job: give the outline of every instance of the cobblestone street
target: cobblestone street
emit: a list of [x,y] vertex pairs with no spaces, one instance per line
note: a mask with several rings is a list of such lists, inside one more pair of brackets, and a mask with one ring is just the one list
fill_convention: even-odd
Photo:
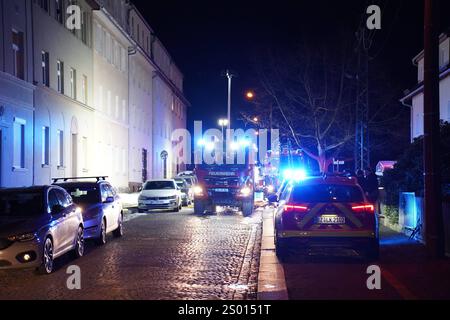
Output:
[[[239,213],[222,213],[215,215],[195,216],[192,209],[185,209],[179,213],[160,212],[144,214],[130,214],[125,225],[125,236],[119,240],[108,236],[109,242],[102,248],[88,241],[85,256],[78,260],[64,256],[57,261],[57,271],[49,276],[36,275],[32,270],[18,270],[0,271],[0,299],[255,299],[257,282],[261,227],[261,215],[258,210],[250,218],[245,218]],[[81,269],[81,290],[69,290],[65,284],[69,275],[65,272],[70,265],[78,265]]]

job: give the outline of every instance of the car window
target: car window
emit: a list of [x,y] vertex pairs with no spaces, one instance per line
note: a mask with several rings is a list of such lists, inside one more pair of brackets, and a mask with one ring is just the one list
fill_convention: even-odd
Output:
[[107,197],[113,197],[113,198],[115,197],[115,193],[111,185],[107,184],[104,184],[107,192]]
[[57,205],[61,205],[60,204],[56,191],[56,189],[51,189],[48,194],[48,211],[51,212],[52,208]]
[[66,208],[70,206],[72,204],[72,200],[69,195],[65,192],[61,190],[55,189],[55,192],[59,201],[59,202],[62,206]]
[[360,188],[356,186],[346,185],[337,185],[319,184],[317,185],[299,185],[295,187],[292,193],[291,198],[294,203],[300,203],[304,202],[308,203],[315,202],[364,202],[364,197]]
[[64,187],[68,192],[71,196],[74,202],[78,205],[89,205],[98,203],[100,200],[99,186],[95,185],[77,185],[79,186]]
[[100,186],[101,198],[101,202],[105,202],[107,200],[108,194],[108,189],[106,185],[107,184],[101,184]]
[[147,181],[144,186],[144,190],[152,190],[171,189],[175,189],[175,187],[174,182],[170,181]]
[[289,195],[292,188],[291,184],[287,182],[288,183],[285,183],[282,190],[281,191],[280,200],[287,200],[287,198]]
[[0,216],[3,217],[26,216],[24,217],[41,215],[45,212],[44,207],[44,198],[42,192],[34,191],[15,192],[9,191],[0,192]]

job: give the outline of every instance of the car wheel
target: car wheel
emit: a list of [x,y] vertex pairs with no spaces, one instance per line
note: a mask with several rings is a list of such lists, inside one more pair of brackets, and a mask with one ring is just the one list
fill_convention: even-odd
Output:
[[372,240],[368,246],[366,250],[366,259],[369,261],[375,261],[379,259],[380,250],[379,241],[380,240]]
[[38,270],[40,274],[51,274],[53,271],[54,266],[53,253],[53,243],[50,237],[46,238],[46,239],[44,243],[43,250],[42,263]]
[[194,201],[194,213],[197,215],[203,215],[206,209],[206,205],[204,201],[202,200],[197,199],[195,200]]
[[85,245],[84,236],[84,231],[82,227],[80,226],[78,229],[77,234],[76,245],[74,250],[74,254],[75,258],[79,258],[83,256],[84,254]]
[[288,259],[289,252],[288,252],[286,244],[281,240],[277,237],[276,238],[275,242],[276,255],[278,259],[282,262],[286,261],[287,257]]
[[118,226],[116,230],[113,231],[113,236],[117,238],[122,237],[124,233],[123,224],[123,215],[122,212],[119,216]]
[[246,217],[251,216],[253,212],[254,208],[253,200],[249,201],[244,201],[242,205],[242,212],[245,218]]
[[97,240],[97,244],[100,245],[105,245],[107,241],[106,228],[106,220],[104,219],[102,219],[101,230],[100,229],[100,234]]

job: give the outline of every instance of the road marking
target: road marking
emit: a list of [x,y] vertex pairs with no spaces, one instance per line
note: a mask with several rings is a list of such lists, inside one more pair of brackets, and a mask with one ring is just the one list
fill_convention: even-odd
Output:
[[263,218],[263,225],[261,246],[260,261],[258,279],[258,292],[257,296],[258,300],[288,300],[288,295],[284,271],[283,267],[278,260],[275,253],[274,238],[273,213],[273,209],[269,208],[264,210],[262,214]]
[[383,268],[382,274],[383,278],[397,291],[404,300],[418,300],[418,297],[416,296],[404,285],[391,273]]

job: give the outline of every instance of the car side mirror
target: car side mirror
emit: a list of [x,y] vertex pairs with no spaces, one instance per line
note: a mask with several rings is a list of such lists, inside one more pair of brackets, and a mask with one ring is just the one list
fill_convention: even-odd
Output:
[[279,200],[277,195],[275,194],[271,194],[273,195],[268,196],[268,200],[270,204],[278,202],[278,200]]
[[143,189],[143,188],[141,185],[140,188],[139,186],[137,190],[139,191],[137,192],[141,192]]
[[65,209],[62,205],[58,204],[56,205],[54,205],[51,209],[51,213],[53,216],[61,214],[64,210]]
[[103,202],[106,203],[112,203],[116,200],[115,199],[114,197],[107,197],[105,201]]

